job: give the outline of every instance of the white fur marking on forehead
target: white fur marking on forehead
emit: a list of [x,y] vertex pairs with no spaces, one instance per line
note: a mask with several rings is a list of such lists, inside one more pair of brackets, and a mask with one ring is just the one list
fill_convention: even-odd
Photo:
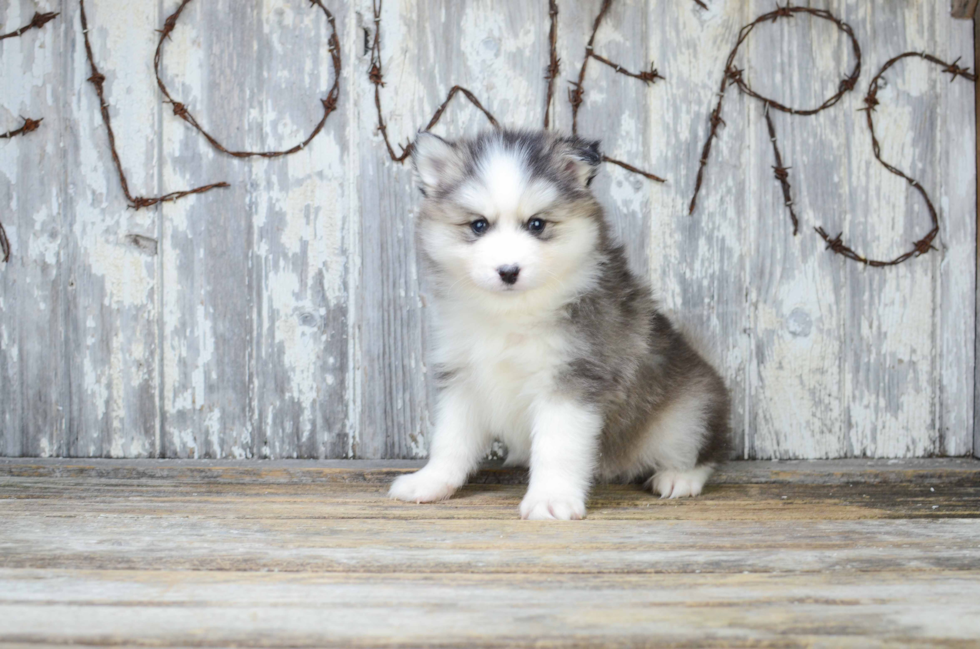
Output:
[[543,179],[538,178],[530,182],[523,193],[521,200],[521,207],[523,212],[527,216],[546,208],[558,199],[559,194],[556,187],[553,183]]
[[526,156],[523,151],[504,147],[501,143],[492,146],[481,158],[477,171],[477,176],[487,191],[499,213],[512,213],[517,211],[521,196],[530,179]]

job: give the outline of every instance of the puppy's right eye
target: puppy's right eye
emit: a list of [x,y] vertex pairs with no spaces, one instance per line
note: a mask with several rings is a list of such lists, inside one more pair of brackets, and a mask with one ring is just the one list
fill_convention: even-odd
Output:
[[488,229],[489,225],[488,220],[481,218],[471,222],[470,226],[473,232],[478,235],[481,235]]

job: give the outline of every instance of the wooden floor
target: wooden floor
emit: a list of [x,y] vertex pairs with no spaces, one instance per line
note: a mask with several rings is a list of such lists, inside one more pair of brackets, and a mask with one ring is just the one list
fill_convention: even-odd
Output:
[[486,469],[457,498],[439,505],[402,504],[385,499],[386,483],[413,463],[72,461],[0,460],[0,645],[227,646],[565,646],[604,645],[866,646],[920,644],[980,647],[980,461],[928,460],[905,462],[747,462],[729,465],[698,500],[660,501],[632,485],[605,486],[595,492],[587,520],[567,523],[518,521],[522,474],[500,469]]

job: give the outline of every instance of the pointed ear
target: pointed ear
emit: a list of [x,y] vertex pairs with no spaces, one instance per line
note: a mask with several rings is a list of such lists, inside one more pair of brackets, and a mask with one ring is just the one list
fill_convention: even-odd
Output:
[[558,141],[562,172],[568,174],[582,187],[587,187],[595,176],[602,161],[599,141],[585,140],[575,136],[560,138]]
[[461,157],[455,144],[429,132],[420,132],[412,146],[411,154],[414,168],[422,190],[423,195],[429,195],[440,186],[445,184],[458,173],[461,163]]

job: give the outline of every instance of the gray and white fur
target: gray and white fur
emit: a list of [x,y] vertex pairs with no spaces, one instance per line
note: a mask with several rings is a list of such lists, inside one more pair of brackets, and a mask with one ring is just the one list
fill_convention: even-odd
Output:
[[722,379],[658,310],[648,286],[629,271],[622,247],[612,240],[602,209],[588,188],[601,160],[598,143],[541,132],[499,130],[451,143],[429,133],[420,134],[413,148],[413,160],[423,195],[417,227],[419,253],[434,296],[432,359],[439,392],[429,463],[420,471],[399,477],[390,488],[391,497],[412,502],[436,501],[450,497],[476,468],[495,438],[508,447],[507,464],[530,466],[530,481],[519,511],[527,519],[579,519],[585,515],[588,494],[593,480],[649,478],[647,486],[662,497],[698,496],[714,467],[728,456],[729,400]]

